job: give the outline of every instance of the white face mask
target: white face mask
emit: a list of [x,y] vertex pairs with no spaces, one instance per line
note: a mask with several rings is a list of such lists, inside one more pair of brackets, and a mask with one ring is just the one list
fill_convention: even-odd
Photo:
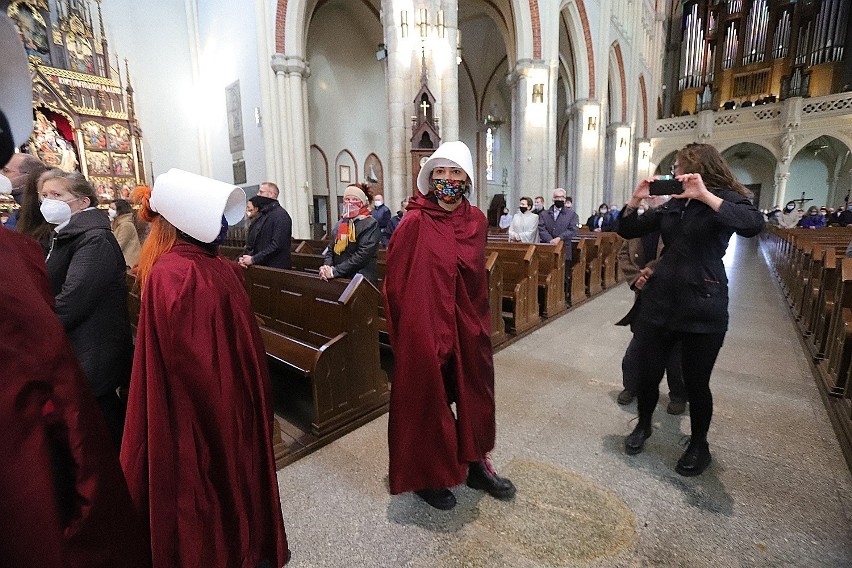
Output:
[[645,211],[645,209],[641,208],[637,209],[637,215],[642,215]]
[[111,209],[111,207],[108,211],[109,218],[112,220],[114,220],[117,216],[117,212],[115,209]]
[[50,199],[45,199],[40,206],[40,210],[46,221],[52,224],[61,224],[71,219],[72,211],[68,203],[60,200]]
[[380,200],[374,200],[374,205],[375,207],[379,207],[383,205],[383,202]]
[[9,194],[12,192],[13,188],[11,180],[3,174],[0,174],[0,194]]

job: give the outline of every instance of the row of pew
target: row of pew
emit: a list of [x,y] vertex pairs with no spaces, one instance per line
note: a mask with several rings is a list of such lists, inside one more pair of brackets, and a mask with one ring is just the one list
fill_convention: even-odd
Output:
[[852,228],[831,227],[815,230],[798,228],[788,229],[768,225],[761,237],[763,250],[785,294],[793,317],[802,335],[805,347],[815,366],[818,384],[848,464],[852,467],[852,362],[852,258],[846,258],[846,251],[852,239]]
[[[286,379],[276,383],[276,402],[292,407],[286,409],[302,416],[303,420],[276,420],[275,437],[276,464],[281,467],[364,424],[387,411],[390,394],[388,376],[382,365],[382,352],[390,353],[381,288],[386,266],[385,250],[379,250],[377,266],[380,280],[378,288],[358,274],[355,278],[323,281],[317,276],[327,242],[301,239],[292,243],[293,270],[252,266],[244,271],[245,284],[258,322],[273,375]],[[530,245],[489,239],[486,249],[492,344],[497,349],[565,312],[565,243]],[[571,302],[575,306],[619,282],[615,262],[620,240],[614,233],[582,233],[570,244],[573,248]],[[220,255],[234,261],[244,250],[236,240],[220,247]],[[129,274],[131,320],[135,323],[138,317],[139,295]]]

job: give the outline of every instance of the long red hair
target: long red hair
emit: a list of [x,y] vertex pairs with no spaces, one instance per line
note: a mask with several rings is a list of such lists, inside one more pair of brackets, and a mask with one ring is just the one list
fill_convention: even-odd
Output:
[[154,265],[158,259],[172,248],[177,238],[175,227],[159,214],[150,208],[150,200],[152,188],[140,185],[135,188],[131,196],[133,203],[139,206],[138,214],[145,221],[150,223],[150,232],[141,249],[139,262],[137,268],[137,285],[140,290],[144,290],[147,280]]

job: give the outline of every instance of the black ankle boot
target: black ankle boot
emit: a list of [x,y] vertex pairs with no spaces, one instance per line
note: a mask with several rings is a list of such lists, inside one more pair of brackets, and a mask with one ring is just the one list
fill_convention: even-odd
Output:
[[444,510],[449,510],[455,507],[457,502],[453,493],[448,489],[425,489],[413,492],[431,506],[437,509]]
[[678,461],[675,469],[677,473],[683,476],[696,476],[701,474],[711,463],[711,455],[706,440],[691,441],[685,452]]
[[629,455],[635,455],[642,452],[644,446],[645,440],[651,436],[653,428],[640,425],[637,425],[633,432],[626,437],[624,442],[625,446],[625,452]]
[[490,463],[487,457],[480,461],[470,463],[466,484],[471,488],[488,492],[493,497],[503,500],[511,499],[516,494],[516,488],[509,479],[498,476]]

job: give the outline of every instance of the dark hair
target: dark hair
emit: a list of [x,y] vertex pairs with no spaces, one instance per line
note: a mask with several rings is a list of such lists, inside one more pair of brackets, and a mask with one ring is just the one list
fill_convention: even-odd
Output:
[[543,196],[537,196],[533,199],[540,200],[544,201],[544,200]]
[[519,199],[519,203],[521,201],[526,201],[528,206],[531,207],[534,203],[532,199],[528,197],[522,197]]
[[707,144],[691,143],[676,153],[676,160],[681,171],[685,173],[695,173],[700,174],[707,188],[730,189],[750,198],[754,197],[752,193],[738,181],[717,149],[711,145]]
[[265,206],[270,203],[270,200],[277,201],[276,199],[257,195],[247,200],[251,203],[258,209],[262,209]]
[[38,187],[39,177],[49,169],[42,162],[32,163],[27,160],[29,172],[23,191],[22,201],[16,228],[18,232],[40,241],[49,237],[53,226],[45,220],[40,210]]
[[95,191],[91,183],[79,172],[66,172],[58,168],[52,168],[43,174],[38,181],[38,187],[40,191],[46,181],[57,179],[62,180],[65,188],[73,195],[78,198],[88,197],[90,207],[95,207],[100,203]]
[[128,201],[123,199],[116,199],[114,202],[115,209],[117,215],[122,215],[130,213],[133,211],[132,207]]

